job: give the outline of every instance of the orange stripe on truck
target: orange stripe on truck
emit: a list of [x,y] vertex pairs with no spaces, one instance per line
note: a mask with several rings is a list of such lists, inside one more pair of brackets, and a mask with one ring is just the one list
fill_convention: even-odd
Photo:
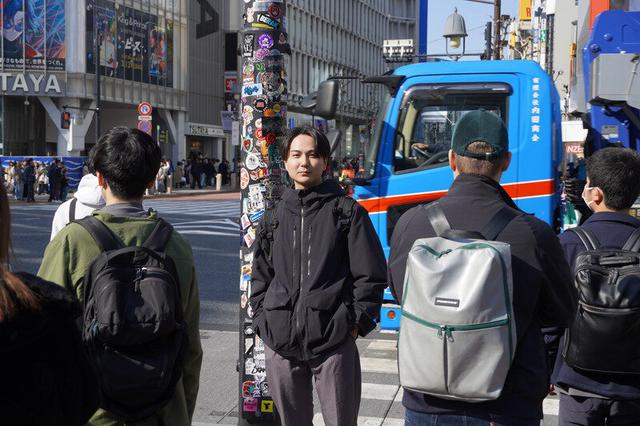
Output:
[[[425,202],[438,199],[447,194],[447,191],[432,191],[434,192],[416,193],[412,194],[391,196],[372,199],[359,200],[359,203],[370,213],[377,213],[386,212],[390,206]],[[554,180],[527,182],[506,184],[502,186],[510,196],[514,199],[554,195],[555,189],[555,184]]]

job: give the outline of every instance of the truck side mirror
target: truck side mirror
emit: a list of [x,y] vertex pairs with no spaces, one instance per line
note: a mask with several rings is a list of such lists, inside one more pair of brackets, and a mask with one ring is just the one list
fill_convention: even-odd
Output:
[[314,112],[317,116],[330,120],[334,118],[336,112],[339,94],[339,81],[335,80],[326,80],[321,83],[318,89],[316,100],[316,104]]
[[340,144],[342,136],[342,132],[338,129],[334,129],[334,130],[329,131],[326,136],[330,144],[331,150],[331,154],[333,154]]

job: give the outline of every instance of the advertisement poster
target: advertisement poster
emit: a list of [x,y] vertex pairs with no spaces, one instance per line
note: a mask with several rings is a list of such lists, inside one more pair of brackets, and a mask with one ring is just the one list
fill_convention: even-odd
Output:
[[[100,71],[102,75],[134,81],[172,87],[173,28],[172,23],[166,24],[164,19],[132,8],[121,6],[105,0],[99,0],[87,9],[87,73],[95,73],[94,44],[94,28],[97,28],[100,40]],[[96,12],[92,11],[95,4]],[[94,14],[96,22],[94,26]]]
[[41,70],[45,69],[45,61],[47,70],[62,71],[65,67],[65,31],[64,0],[19,0],[2,0],[0,6],[3,19],[2,31],[3,43],[2,59],[6,69],[20,69]]

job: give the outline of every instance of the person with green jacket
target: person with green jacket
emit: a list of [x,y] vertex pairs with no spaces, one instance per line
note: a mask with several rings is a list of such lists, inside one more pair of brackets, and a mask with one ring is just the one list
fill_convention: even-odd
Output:
[[[91,151],[90,158],[96,172],[106,203],[103,209],[95,211],[93,215],[105,224],[126,246],[139,246],[148,238],[155,226],[158,218],[156,212],[144,210],[142,205],[143,193],[154,184],[161,157],[160,149],[150,136],[137,130],[120,127],[112,129],[105,134]],[[187,325],[188,342],[184,357],[182,376],[177,383],[174,394],[170,401],[152,416],[136,422],[127,422],[126,425],[145,426],[158,425],[187,426],[191,424],[196,402],[202,358],[202,351],[199,334],[199,293],[191,247],[185,239],[174,230],[164,251],[176,264],[182,301],[184,320]],[[69,223],[47,246],[38,274],[42,278],[56,283],[74,292],[81,302],[84,294],[83,280],[88,267],[100,253],[99,247],[87,230],[77,223]],[[88,425],[125,425],[124,421],[112,413],[99,409],[91,418]]]

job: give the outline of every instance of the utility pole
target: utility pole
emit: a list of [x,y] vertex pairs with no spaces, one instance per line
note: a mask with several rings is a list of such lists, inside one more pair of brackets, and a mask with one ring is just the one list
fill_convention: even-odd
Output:
[[97,143],[101,135],[100,132],[100,114],[101,92],[100,47],[100,39],[101,35],[100,26],[98,21],[99,17],[97,0],[93,2],[93,17],[94,35],[95,81],[95,85],[96,107],[94,111],[95,117],[95,135],[96,139],[95,143]]
[[494,60],[501,60],[501,51],[502,47],[500,29],[501,31],[501,0],[494,0]]
[[239,398],[238,411],[239,425],[261,424],[277,424],[277,413],[270,393],[266,375],[264,343],[256,334],[252,319],[253,313],[249,303],[251,291],[252,260],[258,225],[268,209],[272,209],[281,196],[283,189],[283,163],[279,148],[286,126],[287,98],[287,85],[284,59],[290,52],[285,25],[286,1],[271,2],[244,0],[243,30],[240,37],[242,58],[241,121],[241,138],[242,162],[240,170],[242,243],[241,252],[239,340]]

